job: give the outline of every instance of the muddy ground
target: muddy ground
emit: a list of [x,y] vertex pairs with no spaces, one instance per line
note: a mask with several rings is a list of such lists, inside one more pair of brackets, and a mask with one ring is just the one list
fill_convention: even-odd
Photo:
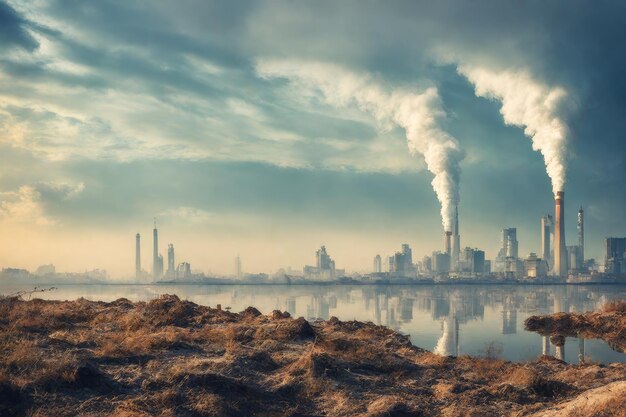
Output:
[[379,416],[589,416],[623,416],[626,405],[626,365],[570,365],[546,356],[529,363],[513,363],[493,358],[443,357],[413,346],[408,338],[387,328],[369,323],[333,319],[311,323],[278,311],[265,316],[251,306],[240,314],[204,306],[167,295],[153,301],[133,303],[123,298],[110,303],[79,300],[66,302],[36,300],[26,301],[16,297],[0,299],[0,415],[65,416]]

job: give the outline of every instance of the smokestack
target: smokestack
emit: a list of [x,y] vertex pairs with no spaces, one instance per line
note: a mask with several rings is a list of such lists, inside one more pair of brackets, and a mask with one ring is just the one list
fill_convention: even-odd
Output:
[[459,259],[460,253],[460,239],[459,232],[458,209],[458,205],[455,208],[455,214],[453,226],[452,245],[451,268],[451,270],[456,271],[458,270]]
[[136,252],[135,267],[136,277],[138,280],[141,276],[141,259],[140,250],[141,246],[140,241],[140,235],[138,232],[136,235]]
[[567,260],[564,227],[564,191],[558,191],[555,198],[555,218],[554,241],[554,273],[558,276],[562,277],[567,275]]
[[582,270],[584,263],[584,212],[581,206],[578,212],[577,226],[578,236],[578,247],[577,268]]
[[447,231],[445,232],[444,241],[444,247],[445,253],[447,253],[450,257],[451,253],[451,237],[452,233],[451,231]]

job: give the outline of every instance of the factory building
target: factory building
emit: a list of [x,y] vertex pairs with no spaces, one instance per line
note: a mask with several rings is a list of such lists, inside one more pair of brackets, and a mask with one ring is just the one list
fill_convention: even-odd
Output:
[[439,274],[444,273],[448,273],[450,270],[450,255],[447,253],[445,253],[438,251],[433,252],[431,259],[432,259],[432,269],[433,273]]
[[413,264],[412,257],[412,250],[408,244],[402,244],[401,251],[396,253],[388,258],[389,266],[389,272],[398,275],[406,277],[415,275],[415,268]]
[[605,239],[605,272],[615,274],[626,274],[626,238],[620,238],[610,237]]

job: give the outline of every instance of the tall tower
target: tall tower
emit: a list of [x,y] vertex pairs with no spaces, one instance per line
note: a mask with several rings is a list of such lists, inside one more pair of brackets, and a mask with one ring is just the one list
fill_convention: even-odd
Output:
[[140,235],[138,232],[136,235],[136,248],[135,267],[136,279],[139,279],[141,276],[141,262],[140,247],[141,249],[140,240]]
[[155,280],[160,278],[159,264],[158,241],[158,232],[156,224],[156,218],[154,219],[153,238],[153,277]]
[[456,271],[458,270],[458,266],[460,253],[460,238],[459,233],[458,210],[458,205],[455,208],[455,216],[452,233],[452,243],[451,266],[451,270]]
[[541,255],[543,260],[547,262],[549,269],[552,265],[550,245],[553,221],[553,217],[549,214],[541,217]]
[[170,278],[175,278],[175,258],[174,245],[170,243],[169,245],[168,243],[167,260],[167,276]]
[[237,279],[242,277],[242,264],[241,259],[239,255],[237,255],[237,257],[235,259],[235,269]]
[[564,220],[564,191],[558,191],[555,200],[555,221],[554,244],[554,274],[562,277],[567,275],[567,259],[565,243]]
[[582,269],[584,262],[584,212],[581,205],[578,212],[577,222],[578,242],[578,253],[577,259],[578,263],[577,268]]

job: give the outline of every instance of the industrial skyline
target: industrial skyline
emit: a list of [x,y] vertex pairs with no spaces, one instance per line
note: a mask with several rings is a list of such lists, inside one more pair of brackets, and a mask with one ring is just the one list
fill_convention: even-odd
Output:
[[[605,238],[605,258],[587,260],[584,255],[585,251],[584,234],[584,210],[580,205],[576,217],[576,245],[566,245],[564,232],[565,224],[564,192],[558,192],[555,198],[554,216],[548,213],[540,218],[540,247],[524,256],[519,253],[519,245],[516,227],[502,227],[500,234],[500,247],[493,261],[485,257],[485,251],[478,248],[465,247],[461,252],[458,207],[456,207],[451,231],[445,231],[442,250],[436,250],[414,262],[411,246],[405,243],[401,245],[401,250],[390,256],[383,262],[380,253],[373,257],[373,267],[369,272],[375,278],[402,278],[438,275],[487,277],[497,274],[503,277],[520,278],[558,277],[567,278],[570,274],[585,276],[597,271],[622,274],[626,272],[626,250],[621,249],[626,238]],[[175,267],[173,243],[167,244],[168,264],[167,273],[163,274],[163,259],[158,247],[158,231],[155,217],[153,233],[153,263],[152,278],[156,281],[163,279],[174,280],[193,277],[190,264],[186,261]],[[316,265],[303,267],[301,276],[305,279],[320,281],[339,279],[354,271],[336,268],[336,264],[327,251],[326,246],[322,245],[315,255]],[[136,233],[135,260],[136,278],[145,276],[140,263],[140,233]],[[244,278],[241,255],[236,254],[233,276],[238,279]],[[269,276],[266,270],[258,275],[264,279]],[[287,270],[294,271],[290,265]]]

